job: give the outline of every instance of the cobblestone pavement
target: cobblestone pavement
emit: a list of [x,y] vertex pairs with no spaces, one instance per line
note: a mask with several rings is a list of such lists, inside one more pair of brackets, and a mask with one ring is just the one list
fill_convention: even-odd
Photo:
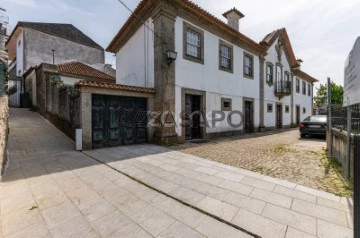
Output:
[[10,115],[10,167],[0,185],[1,230],[0,237],[222,237],[250,237],[250,233],[262,237],[327,237],[352,237],[352,200],[283,180],[277,179],[195,156],[153,145],[143,145],[108,148],[81,153],[73,151],[73,144],[54,128],[36,114],[22,109],[14,109]]
[[180,146],[172,147],[178,151],[194,155],[211,160],[220,162],[225,164],[242,168],[270,176],[291,181],[306,186],[340,195],[346,195],[350,194],[349,190],[341,175],[330,169],[327,160],[324,156],[326,144],[325,138],[313,137],[312,138],[300,139],[298,130],[285,130],[278,133],[256,133],[251,135],[214,140],[208,143],[202,144],[198,144],[190,142]]

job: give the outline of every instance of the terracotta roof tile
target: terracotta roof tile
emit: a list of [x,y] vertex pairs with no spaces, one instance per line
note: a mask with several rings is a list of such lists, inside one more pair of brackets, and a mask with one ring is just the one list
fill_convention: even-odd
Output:
[[284,39],[285,48],[287,49],[291,63],[292,68],[293,67],[295,67],[299,66],[298,61],[297,63],[296,58],[291,45],[287,32],[285,28],[281,28],[268,34],[264,38],[260,43],[260,45],[262,45],[266,47],[266,51],[267,50],[271,47],[278,37],[282,37],[283,41]]
[[[302,62],[302,59],[297,61],[291,45],[291,43],[286,30],[285,28],[281,28],[266,35],[262,41],[259,44],[265,46],[267,51],[279,37],[282,37],[284,41],[285,47],[288,51],[291,62],[291,66],[295,68],[296,67],[300,66],[298,62]],[[302,78],[310,82],[316,82],[319,81],[308,74],[303,71],[299,70],[294,70],[294,74],[297,76]]]
[[129,91],[140,92],[151,93],[155,93],[155,91],[153,88],[141,87],[126,85],[119,84],[107,82],[94,81],[90,80],[82,80],[75,85],[77,88],[85,86],[88,87],[92,87],[110,89],[116,89]]
[[[248,45],[254,49],[261,52],[264,51],[264,47],[236,30],[232,28],[225,23],[196,4],[188,0],[173,0],[172,2],[176,3],[181,7],[193,13],[193,14],[206,21],[210,24],[220,28],[224,31],[230,34],[238,39],[243,43]],[[109,45],[106,50],[110,52],[116,53],[120,45],[122,40],[124,40],[124,36],[127,35],[132,28],[131,28],[135,23],[141,16],[147,10],[146,5],[150,0],[142,0],[123,26],[117,34],[113,39]]]
[[93,68],[87,65],[80,62],[74,61],[75,62],[70,62],[57,65],[58,70],[60,73],[64,73],[79,76],[89,77],[91,78],[115,81],[115,78],[99,70]]
[[310,82],[310,83],[314,83],[319,81],[318,80],[308,74],[303,71],[299,70],[295,70],[294,72],[295,76],[297,76]]
[[105,50],[100,45],[95,42],[89,37],[82,32],[77,28],[71,24],[56,23],[36,22],[29,22],[19,21],[12,32],[6,45],[12,37],[18,27],[28,28],[42,32],[46,34],[51,35],[71,41],[80,44],[84,45],[101,50]]

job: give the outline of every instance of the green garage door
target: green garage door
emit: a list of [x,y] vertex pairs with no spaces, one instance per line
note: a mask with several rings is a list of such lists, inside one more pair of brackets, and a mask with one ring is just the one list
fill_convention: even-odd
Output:
[[128,97],[101,95],[92,95],[92,142],[93,148],[107,147],[123,145],[144,143],[147,142],[147,102],[146,98]]

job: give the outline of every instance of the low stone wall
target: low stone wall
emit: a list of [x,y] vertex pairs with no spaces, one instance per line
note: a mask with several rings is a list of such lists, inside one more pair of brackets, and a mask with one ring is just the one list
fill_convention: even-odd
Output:
[[0,179],[3,174],[4,174],[8,159],[7,156],[7,145],[9,129],[8,120],[9,113],[8,106],[8,99],[7,95],[0,97]]
[[[80,127],[80,103],[79,94],[75,92],[74,87],[69,85],[62,85],[55,82],[52,78],[57,76],[52,65],[46,65],[36,70],[36,94],[37,104],[35,108],[37,109],[39,113],[47,119],[60,130],[65,133],[68,137],[74,140],[75,138],[75,129]],[[31,78],[29,78],[25,88],[26,92],[31,93],[34,89],[30,87],[34,86],[30,82]]]
[[[342,131],[338,129],[333,128],[332,131],[332,145],[330,145],[331,142],[329,134],[329,130],[327,130],[327,134],[326,138],[327,142],[327,148],[329,151],[332,146],[332,152],[331,156],[336,158],[342,165],[344,169],[346,168],[347,140],[347,133],[346,131]],[[351,136],[351,145],[350,166],[350,173],[351,177],[353,177],[354,165],[354,149],[353,136]]]
[[49,89],[52,93],[48,94],[47,106],[47,110],[43,114],[45,118],[46,118],[60,130],[66,134],[70,138],[75,141],[75,129],[80,127],[79,113],[80,111],[80,102],[79,95],[74,96],[70,95],[71,88],[69,87],[60,88],[60,89],[55,86],[51,85]]

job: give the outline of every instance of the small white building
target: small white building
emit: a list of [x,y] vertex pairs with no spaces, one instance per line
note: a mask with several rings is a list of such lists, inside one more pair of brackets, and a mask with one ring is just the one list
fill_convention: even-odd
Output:
[[[162,123],[155,128],[156,141],[169,143],[195,139],[203,139],[268,129],[284,128],[297,124],[306,117],[312,114],[313,83],[318,81],[300,69],[301,60],[296,59],[285,29],[280,29],[268,34],[259,44],[241,33],[240,20],[245,16],[235,8],[222,14],[227,19],[228,25],[188,0],[165,1],[159,0],[155,1],[143,0],[109,45],[107,51],[115,53],[117,69],[116,80],[117,84],[155,88],[154,110],[161,113]],[[163,115],[172,113],[170,118]],[[176,60],[171,56],[176,52]]]

